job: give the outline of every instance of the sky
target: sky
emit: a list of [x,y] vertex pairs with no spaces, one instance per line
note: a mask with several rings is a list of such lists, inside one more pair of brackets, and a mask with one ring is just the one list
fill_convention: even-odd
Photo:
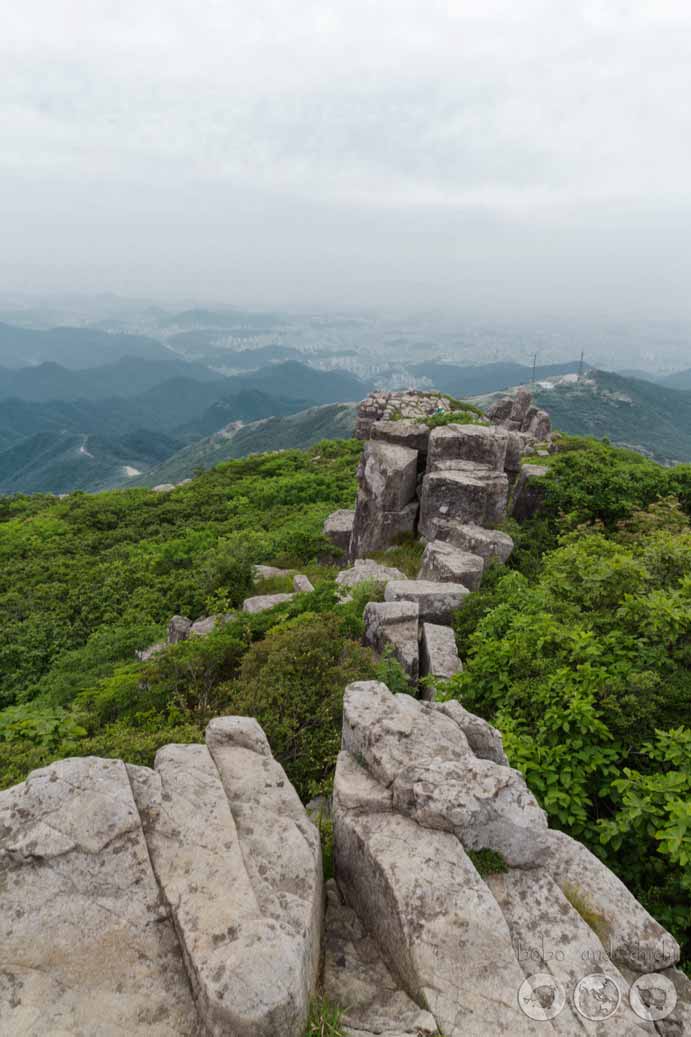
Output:
[[100,290],[258,305],[486,307],[507,310],[691,317],[691,4],[683,0],[305,0],[24,0],[4,7],[0,42],[0,282],[7,291]]

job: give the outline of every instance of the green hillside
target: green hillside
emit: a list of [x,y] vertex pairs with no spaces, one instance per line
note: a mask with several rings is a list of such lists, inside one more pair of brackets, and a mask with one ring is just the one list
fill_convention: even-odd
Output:
[[651,455],[660,462],[691,461],[691,391],[675,389],[648,381],[633,379],[602,371],[591,371],[579,382],[556,383],[554,390],[536,389],[536,403],[550,412],[553,427],[569,433],[609,438],[613,442],[635,448]]
[[[223,463],[167,495],[140,489],[56,498],[22,495],[0,501],[0,788],[19,781],[33,768],[68,755],[106,755],[148,765],[162,743],[200,741],[209,717],[220,714],[254,715],[265,729],[273,750],[304,799],[329,789],[340,741],[343,687],[352,679],[382,678],[396,691],[410,688],[392,660],[379,661],[361,644],[363,604],[378,594],[367,586],[346,606],[337,603],[333,578],[342,559],[320,534],[325,516],[335,508],[352,506],[361,443],[351,439]],[[520,527],[506,524],[517,545],[507,567],[495,566],[454,619],[466,670],[440,689],[499,726],[512,764],[521,770],[554,824],[582,840],[625,880],[638,898],[689,948],[691,925],[691,466],[664,468],[639,455],[585,440],[564,438],[550,465],[544,514]],[[234,608],[255,589],[254,563],[272,564],[308,573],[317,590],[259,615],[241,614],[209,636],[173,645],[143,664],[134,652],[160,640],[173,613],[197,617]]]
[[305,449],[322,440],[345,439],[352,437],[354,431],[357,407],[352,404],[328,404],[287,416],[274,416],[244,425],[238,429],[221,431],[178,452],[133,481],[133,485],[153,486],[162,483],[176,483],[191,476],[200,469],[212,467],[222,461],[275,450]]

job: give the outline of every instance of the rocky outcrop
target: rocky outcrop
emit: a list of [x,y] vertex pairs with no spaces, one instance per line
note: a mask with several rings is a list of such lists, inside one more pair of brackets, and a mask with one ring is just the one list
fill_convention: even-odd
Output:
[[364,447],[362,459],[358,471],[358,494],[350,546],[350,555],[354,558],[364,557],[372,551],[381,550],[393,543],[400,536],[414,533],[418,508],[416,499],[418,455],[416,451],[389,443],[370,441]]
[[543,442],[549,439],[551,428],[549,414],[533,405],[531,393],[522,386],[517,391],[514,397],[507,396],[498,400],[487,409],[487,416],[494,425],[502,427],[508,430],[522,433],[534,441]]
[[[388,993],[400,986],[418,1008],[430,1011],[444,1037],[486,1037],[534,1034],[536,1018],[544,1031],[572,1035],[587,1033],[633,1037],[653,1030],[626,1006],[606,1027],[576,1012],[576,983],[588,973],[615,981],[624,997],[629,986],[618,965],[626,962],[637,969],[669,969],[678,956],[678,946],[598,860],[563,834],[549,831],[543,814],[519,775],[507,766],[498,732],[456,703],[425,704],[403,695],[393,696],[381,683],[361,682],[347,687],[344,702],[343,750],[339,757],[334,788],[335,860],[338,889],[351,911],[349,933],[357,933],[357,944],[371,936],[393,981],[381,987]],[[357,1024],[358,1010],[372,1012],[372,989],[351,984],[347,974],[343,990],[349,990],[348,1011]],[[501,855],[480,875],[471,854],[482,848]],[[562,988],[565,995],[553,1015],[542,1014]],[[344,967],[357,953],[352,940],[342,958]],[[338,1000],[338,973],[329,969],[331,988]],[[389,1023],[369,1032],[407,1032]],[[339,900],[335,927],[344,940]]]
[[355,436],[361,439],[368,439],[372,432],[372,427],[376,422],[403,419],[409,419],[414,422],[437,413],[447,413],[453,410],[453,405],[449,397],[439,393],[410,390],[399,392],[375,391],[360,403],[357,414]]
[[437,530],[447,522],[492,526],[501,522],[505,518],[508,495],[508,480],[505,474],[484,466],[467,463],[464,468],[456,468],[428,473],[422,482],[419,532],[428,540],[437,539]]
[[303,1037],[308,1004],[317,982],[322,916],[321,858],[318,835],[254,719],[223,718],[210,724],[206,745],[169,746],[158,752],[154,770],[96,758],[65,760],[33,773],[25,782],[0,794],[0,1033],[31,1037],[124,1034],[145,1037],[277,1037]]

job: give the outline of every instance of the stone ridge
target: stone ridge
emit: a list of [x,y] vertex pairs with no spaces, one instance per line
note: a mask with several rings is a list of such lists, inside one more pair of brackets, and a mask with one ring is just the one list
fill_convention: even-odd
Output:
[[[542,1022],[540,1032],[580,1035],[589,1033],[628,1037],[655,1031],[629,1008],[626,995],[616,1016],[594,1029],[572,1006],[576,983],[588,973],[612,978],[625,995],[631,981],[621,969],[648,972],[672,969],[680,948],[604,864],[564,833],[552,831],[521,776],[506,765],[499,733],[456,703],[423,703],[405,695],[392,695],[383,683],[359,681],[345,689],[343,748],[338,760],[334,789],[335,867],[339,891],[375,943],[393,977],[416,1004],[428,1007],[445,1037],[535,1034],[534,1022],[518,1004],[524,981],[538,971],[561,986],[569,997],[554,1023]],[[482,878],[467,852],[490,849],[504,858],[505,870]]]

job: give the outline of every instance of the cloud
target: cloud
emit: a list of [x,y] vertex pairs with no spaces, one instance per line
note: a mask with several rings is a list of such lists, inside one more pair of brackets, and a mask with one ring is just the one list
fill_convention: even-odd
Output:
[[[79,206],[79,196],[133,221],[128,193],[134,191],[185,229],[196,251],[207,198],[214,198],[217,226],[246,225],[247,210],[256,212],[246,260],[263,255],[270,243],[288,246],[293,213],[308,210],[349,249],[347,228],[355,212],[384,223],[404,214],[408,245],[447,219],[469,238],[452,246],[441,236],[437,263],[432,248],[428,260],[438,272],[489,247],[501,279],[507,279],[501,253],[502,226],[508,221],[508,233],[539,223],[540,260],[560,259],[559,235],[585,224],[597,239],[608,210],[640,224],[640,248],[648,240],[650,211],[687,210],[691,170],[690,9],[686,0],[384,0],[282,0],[165,0],[24,0],[11,11],[0,42],[2,134],[0,177],[26,207],[51,224],[50,208],[60,198],[78,225],[92,220],[95,212]],[[148,252],[147,233],[162,234],[156,215],[143,211],[130,231]],[[121,232],[101,242],[105,269],[122,264]],[[227,248],[211,230],[207,267],[227,257]],[[56,241],[37,226],[31,237],[37,248]],[[374,267],[387,261],[379,243],[371,243]],[[294,243],[295,257],[309,269],[299,241]],[[276,235],[258,214],[270,211]],[[313,227],[309,239],[324,244]]]

